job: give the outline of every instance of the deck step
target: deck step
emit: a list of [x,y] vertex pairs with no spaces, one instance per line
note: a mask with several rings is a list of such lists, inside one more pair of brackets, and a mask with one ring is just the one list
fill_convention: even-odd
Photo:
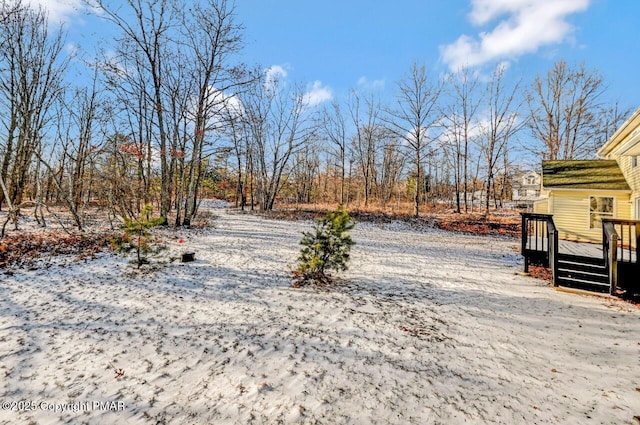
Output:
[[559,268],[558,273],[558,278],[567,278],[574,279],[608,285],[609,285],[609,278],[608,274],[602,273],[597,273],[585,272],[581,270],[567,269]]
[[581,289],[596,292],[605,293],[609,292],[609,280],[608,271],[604,259],[568,254],[558,254],[558,266],[556,282],[559,286]]
[[591,265],[604,267],[605,263],[604,259],[602,258],[584,256],[569,254],[558,253],[558,262],[580,264]]
[[587,282],[599,285],[609,286],[609,275],[594,274],[588,273],[583,273],[571,270],[558,270],[558,279],[565,280],[574,280],[583,282]]
[[601,275],[608,275],[608,271],[604,265],[597,265],[574,263],[559,262],[558,263],[558,269],[561,270],[575,271],[584,273],[588,274]]
[[565,278],[558,277],[556,281],[558,286],[573,288],[578,289],[601,293],[609,293],[610,287],[608,283],[604,284],[591,281],[587,281],[579,279],[569,278],[563,277]]

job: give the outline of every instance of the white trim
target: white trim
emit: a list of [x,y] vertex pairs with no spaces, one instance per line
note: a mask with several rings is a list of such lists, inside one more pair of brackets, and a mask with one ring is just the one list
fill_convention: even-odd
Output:
[[640,155],[640,127],[639,129],[634,130],[630,138],[616,149],[616,151],[619,151],[621,156],[635,156]]
[[632,190],[620,189],[582,189],[574,188],[576,189],[567,188],[545,187],[544,186],[543,190],[556,191],[567,192],[571,191],[572,192],[586,192],[609,193],[613,192],[619,194],[629,194],[633,192]]
[[590,230],[598,229],[595,227],[591,227],[591,198],[611,198],[612,200],[612,209],[611,218],[615,218],[616,216],[617,210],[617,206],[616,197],[614,196],[594,196],[590,195],[588,198],[588,215],[587,219],[588,221],[587,226],[587,230],[592,231]]
[[640,108],[638,108],[614,133],[611,137],[598,151],[596,155],[601,158],[602,158],[610,154],[616,147],[620,143],[618,140],[624,132],[631,124],[640,114]]

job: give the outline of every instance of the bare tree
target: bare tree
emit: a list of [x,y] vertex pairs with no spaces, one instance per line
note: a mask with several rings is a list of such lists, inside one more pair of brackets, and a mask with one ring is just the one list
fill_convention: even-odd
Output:
[[607,105],[602,105],[599,109],[594,121],[593,126],[594,133],[593,138],[599,141],[598,146],[601,146],[612,137],[615,132],[633,112],[632,108],[621,108],[617,101]]
[[530,113],[529,126],[535,138],[543,142],[542,149],[537,151],[544,159],[572,159],[592,155],[601,141],[597,138],[594,129],[600,107],[600,100],[604,91],[603,77],[594,70],[587,69],[583,62],[577,69],[570,68],[565,61],[561,60],[547,73],[546,78],[536,77],[527,94],[527,101]]
[[233,92],[245,82],[243,67],[235,64],[234,60],[241,46],[242,27],[236,23],[234,3],[226,0],[204,0],[191,4],[178,0],[127,0],[123,2],[112,0],[95,0],[103,10],[103,17],[117,26],[121,32],[115,59],[105,67],[110,72],[112,87],[125,108],[123,116],[140,153],[140,175],[145,184],[145,203],[149,201],[152,155],[159,156],[160,167],[160,214],[166,222],[172,206],[176,206],[176,224],[189,225],[197,212],[198,189],[205,173],[207,158],[214,153],[213,143],[227,124],[221,119],[228,92]]
[[428,133],[440,124],[440,112],[438,108],[438,100],[444,88],[443,81],[432,81],[427,74],[425,66],[414,62],[408,75],[399,81],[396,108],[390,112],[391,119],[388,120],[390,127],[399,138],[405,142],[409,149],[416,179],[416,187],[414,199],[414,216],[419,216],[421,198],[423,187],[423,175],[422,171],[425,151],[435,137]]
[[61,29],[50,35],[46,14],[42,8],[36,9],[24,6],[20,0],[3,3],[1,15],[3,21],[0,27],[0,93],[1,123],[0,150],[4,153],[0,167],[0,177],[4,183],[4,199],[13,211],[10,215],[17,219],[29,177],[28,173],[33,161],[34,155],[38,151],[48,124],[54,115],[55,105],[62,100],[64,90],[63,77],[68,65],[68,58],[63,56],[64,34]]
[[402,153],[397,139],[395,137],[389,139],[388,143],[385,143],[382,152],[382,157],[380,175],[380,196],[383,207],[390,201],[402,175],[405,164],[405,157]]
[[232,60],[241,47],[241,28],[235,21],[234,3],[224,0],[208,0],[203,7],[199,2],[192,6],[189,19],[184,21],[185,38],[193,57],[195,84],[194,127],[193,146],[187,174],[187,190],[185,202],[183,225],[189,225],[196,211],[197,188],[201,179],[203,170],[202,163],[208,132],[220,132],[228,123],[224,121],[227,99],[226,91],[237,91],[240,86],[247,84],[248,80],[243,69],[233,64]]
[[331,143],[334,147],[333,153],[337,159],[340,169],[340,203],[344,205],[348,202],[345,189],[347,147],[347,141],[346,118],[342,111],[339,103],[335,100],[329,107],[325,107],[321,112],[321,128],[324,135]]
[[64,202],[72,216],[76,226],[81,231],[84,227],[84,209],[89,201],[93,182],[93,164],[101,148],[102,140],[96,140],[95,131],[98,115],[99,92],[97,86],[97,73],[90,88],[82,88],[75,91],[72,98],[60,105],[57,120],[56,139],[57,145],[52,147],[51,152],[58,151],[61,156],[60,163],[61,172],[56,173],[53,163],[49,158],[45,158],[43,150],[39,149],[36,153],[38,165],[44,165],[51,177],[53,183],[58,191],[58,195]]
[[499,66],[494,71],[488,84],[485,98],[487,118],[481,125],[482,136],[482,150],[485,158],[486,174],[485,214],[489,213],[491,190],[498,162],[507,153],[508,145],[511,140],[522,127],[524,123],[519,116],[520,105],[517,98],[519,82],[510,87],[506,87],[504,79],[505,69]]
[[172,178],[170,164],[171,141],[167,115],[170,108],[164,95],[166,75],[171,72],[171,68],[180,65],[171,61],[176,49],[173,29],[180,24],[180,12],[186,9],[178,0],[126,0],[124,10],[112,0],[94,0],[103,12],[102,17],[116,25],[121,31],[120,43],[117,54],[121,62],[115,66],[125,75],[138,74],[137,81],[141,83],[138,88],[141,92],[137,97],[153,107],[142,106],[152,116],[146,119],[153,123],[158,142],[160,161],[160,214],[166,225],[171,207],[172,187]]
[[[114,98],[110,116],[114,131],[110,140],[115,144],[110,147],[112,153],[119,151],[135,160],[135,167],[136,171],[131,182],[136,189],[128,192],[135,197],[135,206],[134,217],[138,215],[142,209],[141,201],[144,205],[151,203],[152,170],[155,135],[155,115],[142,58],[124,42],[119,48],[119,55],[106,61],[102,65],[103,74],[106,80],[106,88]],[[122,193],[108,195],[112,198],[120,200]],[[115,190],[118,185],[114,184],[110,187]]]
[[310,139],[309,143],[305,143],[303,147],[294,156],[294,161],[290,175],[292,183],[295,187],[295,197],[297,203],[311,203],[313,199],[315,182],[320,170],[320,165],[319,142]]
[[308,140],[312,129],[310,124],[309,109],[299,88],[289,88],[276,79],[270,79],[264,74],[262,79],[253,82],[250,89],[241,95],[249,137],[254,141],[253,158],[255,162],[256,182],[256,193],[261,210],[272,211],[276,198],[282,187],[282,178],[289,165],[290,159]]
[[460,189],[462,180],[462,190],[464,194],[464,211],[468,213],[469,165],[471,142],[476,132],[478,110],[483,97],[478,93],[479,83],[478,78],[468,68],[464,68],[457,74],[452,76],[449,81],[452,88],[451,101],[449,108],[443,115],[447,136],[454,151],[454,180],[456,200],[456,212],[461,213]]
[[248,128],[244,110],[238,95],[228,97],[220,112],[220,116],[222,120],[226,125],[224,133],[230,142],[232,152],[235,158],[236,170],[235,206],[244,210],[247,204],[247,198],[248,180],[250,177],[250,169],[252,144],[248,134]]
[[358,166],[362,175],[364,187],[364,206],[368,206],[376,180],[378,153],[381,146],[385,132],[382,120],[382,107],[381,102],[378,96],[372,93],[364,94],[364,98],[356,91],[352,91],[350,100],[349,109],[352,122],[355,128],[355,134],[352,141],[354,160]]

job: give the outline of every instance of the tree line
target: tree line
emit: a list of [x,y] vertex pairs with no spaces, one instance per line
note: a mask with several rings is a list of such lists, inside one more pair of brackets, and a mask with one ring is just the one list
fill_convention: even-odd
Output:
[[[416,61],[394,87],[395,98],[385,102],[380,92],[354,89],[347,98],[318,105],[301,86],[279,78],[277,73],[240,62],[244,33],[231,0],[187,2],[180,0],[87,0],[113,31],[112,49],[91,60],[74,56],[65,46],[65,30],[49,24],[46,12],[19,0],[8,0],[0,5],[0,209],[7,210],[7,222],[16,221],[21,209],[31,206],[40,225],[46,225],[44,212],[54,203],[65,206],[79,230],[85,227],[88,208],[98,205],[113,219],[137,217],[146,205],[154,205],[164,224],[190,225],[197,213],[200,199],[213,193],[233,200],[238,207],[269,211],[278,203],[327,202],[362,206],[410,203],[416,217],[426,202],[448,202],[457,212],[488,211],[509,199],[515,150],[524,150],[539,159],[573,159],[593,156],[629,112],[608,101],[603,76],[585,65],[571,66],[561,59],[544,75],[537,75],[532,82],[510,81],[501,66],[487,76],[466,68],[447,75],[430,75],[425,65]],[[76,76],[80,59],[88,75]],[[479,192],[482,205],[473,197]]]

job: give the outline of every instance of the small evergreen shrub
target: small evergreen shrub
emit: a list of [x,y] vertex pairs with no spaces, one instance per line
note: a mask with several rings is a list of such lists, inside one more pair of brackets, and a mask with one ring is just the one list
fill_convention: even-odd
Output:
[[346,210],[340,207],[335,211],[329,212],[327,216],[316,221],[313,232],[303,232],[303,237],[300,243],[304,246],[301,250],[297,268],[293,271],[294,287],[298,287],[313,283],[318,284],[328,284],[333,282],[332,277],[327,273],[332,270],[343,271],[348,268],[349,254],[351,248],[355,243],[347,232],[354,227],[355,223]]
[[150,229],[163,223],[164,221],[161,217],[151,218],[152,209],[152,205],[146,205],[143,209],[139,218],[135,219],[125,218],[122,228],[124,234],[112,237],[112,244],[117,251],[123,253],[128,253],[135,250],[136,256],[136,264],[139,269],[142,264],[148,264],[149,261],[142,255],[151,251],[151,233]]

